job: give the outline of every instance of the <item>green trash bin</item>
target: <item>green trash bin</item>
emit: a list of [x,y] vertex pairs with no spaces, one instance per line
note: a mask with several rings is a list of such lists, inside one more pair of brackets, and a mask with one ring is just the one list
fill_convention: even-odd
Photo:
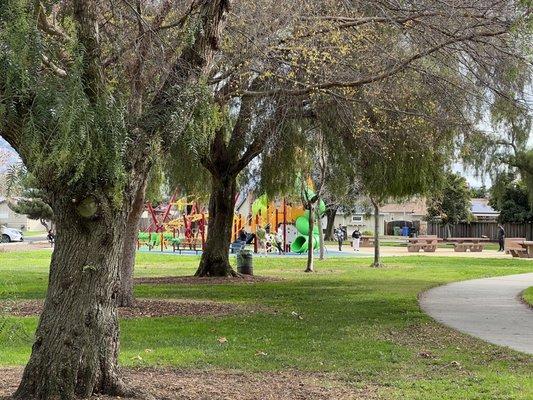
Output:
[[241,250],[237,255],[237,270],[240,274],[253,275],[253,259],[252,252],[249,250]]

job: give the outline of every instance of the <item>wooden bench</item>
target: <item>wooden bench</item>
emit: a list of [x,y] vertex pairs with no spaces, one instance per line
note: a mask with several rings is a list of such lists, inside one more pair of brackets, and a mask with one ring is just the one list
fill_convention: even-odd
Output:
[[186,239],[182,242],[178,243],[175,245],[173,245],[173,252],[178,251],[180,255],[183,251],[188,250],[195,251],[196,254],[203,249],[197,249],[198,244],[202,245],[201,244],[201,240],[200,240],[196,238],[189,238],[191,239]]
[[419,252],[421,249],[425,252],[436,252],[438,242],[442,240],[435,235],[427,235],[425,236],[420,236],[416,238],[410,238],[407,248],[408,252]]

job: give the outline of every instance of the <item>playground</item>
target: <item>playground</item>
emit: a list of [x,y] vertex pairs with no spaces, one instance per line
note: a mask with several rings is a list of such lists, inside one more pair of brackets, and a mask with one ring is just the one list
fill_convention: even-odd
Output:
[[[256,198],[248,209],[241,210],[237,207],[233,220],[231,239],[232,243],[230,247],[232,253],[240,252],[249,245],[253,252],[265,254],[272,253],[300,255],[307,252],[309,244],[309,210],[304,210],[303,206],[283,200],[269,200],[265,194]],[[205,249],[208,233],[209,214],[206,207],[196,198],[173,195],[169,202],[155,207],[149,202],[145,204],[146,211],[149,216],[149,224],[141,229],[138,235],[138,250],[192,254],[197,254]],[[318,250],[319,242],[319,228],[316,224],[313,229],[313,248]],[[320,219],[325,213],[325,203],[320,200],[315,218]],[[312,190],[306,188],[305,195],[311,197],[315,194]]]

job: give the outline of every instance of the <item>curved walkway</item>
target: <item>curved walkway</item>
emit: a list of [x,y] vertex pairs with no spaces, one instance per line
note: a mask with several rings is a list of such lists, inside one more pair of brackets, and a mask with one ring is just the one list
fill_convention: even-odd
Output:
[[439,322],[460,331],[482,339],[488,342],[507,347],[526,353],[533,354],[533,310],[519,300],[520,292],[533,285],[533,273],[472,280],[453,283],[431,289],[421,294],[419,301],[422,310]]

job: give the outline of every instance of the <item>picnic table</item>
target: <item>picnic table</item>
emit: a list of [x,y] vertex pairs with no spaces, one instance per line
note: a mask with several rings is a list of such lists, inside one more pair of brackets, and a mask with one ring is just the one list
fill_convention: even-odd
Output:
[[452,237],[447,239],[448,242],[454,243],[454,252],[465,252],[469,250],[471,252],[482,252],[485,244],[480,242],[486,242],[490,239],[486,238],[474,238],[458,237],[456,238]]
[[533,258],[533,241],[529,241],[525,240],[517,243],[521,246],[521,249],[510,249],[511,254],[515,257],[526,258]]
[[443,240],[434,235],[428,235],[426,236],[421,236],[409,239],[409,242],[407,248],[409,252],[418,252],[422,250],[425,252],[436,252],[438,242]]
[[511,250],[513,250],[521,252],[525,250],[521,245],[520,243],[526,241],[526,238],[510,238],[506,237],[504,240],[504,245],[505,253],[513,255],[513,257],[517,257],[519,256],[515,251],[515,255]]

